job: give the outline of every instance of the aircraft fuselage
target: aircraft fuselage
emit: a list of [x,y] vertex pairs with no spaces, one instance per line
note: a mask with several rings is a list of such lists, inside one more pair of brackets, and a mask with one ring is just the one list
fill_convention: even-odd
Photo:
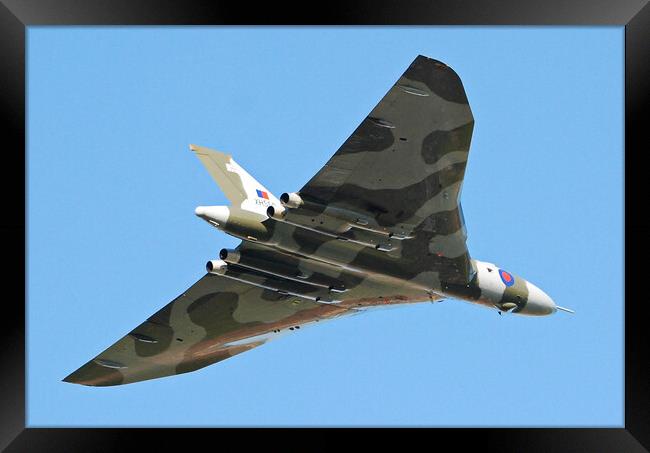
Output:
[[[454,298],[496,309],[501,312],[536,316],[553,314],[557,307],[548,295],[535,285],[490,263],[471,259],[472,272],[470,282],[461,282],[442,277],[435,271],[413,273],[409,271],[408,262],[400,259],[401,247],[412,238],[395,239],[388,233],[371,229],[363,224],[359,229],[352,219],[335,218],[333,223],[348,223],[343,227],[324,229],[322,220],[314,221],[314,225],[283,221],[270,216],[226,206],[201,206],[194,212],[213,226],[235,237],[259,245],[259,252],[243,254],[223,249],[219,260],[211,260],[207,271],[270,290],[303,297],[325,303],[340,303],[337,296],[345,291],[347,307],[363,301],[361,306],[401,304]],[[266,260],[264,248],[273,249],[275,258]],[[288,259],[284,266],[276,258],[278,251]],[[442,262],[454,258],[434,255],[434,260]],[[358,240],[360,231],[365,240]],[[231,260],[234,252],[237,260]],[[382,271],[390,268],[390,274]],[[292,209],[284,206],[279,209]]]

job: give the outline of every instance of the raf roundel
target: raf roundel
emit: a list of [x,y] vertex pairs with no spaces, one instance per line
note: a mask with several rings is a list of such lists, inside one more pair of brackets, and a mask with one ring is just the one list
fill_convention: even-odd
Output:
[[512,286],[514,284],[515,280],[514,276],[508,272],[500,269],[499,272],[500,277],[504,284],[508,287]]

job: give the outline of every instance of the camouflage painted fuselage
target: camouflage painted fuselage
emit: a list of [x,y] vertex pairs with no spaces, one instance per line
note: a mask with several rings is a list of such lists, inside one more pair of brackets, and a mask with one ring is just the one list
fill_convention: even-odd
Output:
[[449,298],[461,299],[507,312],[528,315],[549,315],[557,310],[553,302],[544,292],[525,280],[491,264],[471,259],[466,246],[466,229],[459,199],[466,167],[474,121],[462,84],[455,72],[445,64],[419,55],[395,84],[321,170],[297,193],[286,193],[278,199],[234,162],[231,156],[199,146],[190,146],[233,204],[196,208],[197,215],[222,231],[242,239],[236,250],[222,250],[218,259],[207,262],[208,273],[177,298],[110,347],[63,380],[70,382],[100,386],[123,384],[192,371],[260,345],[273,338],[297,330],[306,325],[362,312],[368,308]]

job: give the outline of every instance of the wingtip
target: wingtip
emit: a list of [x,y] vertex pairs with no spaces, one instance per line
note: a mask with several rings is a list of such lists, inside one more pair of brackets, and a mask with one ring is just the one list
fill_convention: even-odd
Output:
[[80,382],[74,379],[73,377],[74,373],[72,373],[70,374],[61,380],[61,382],[64,382],[74,384],[82,384],[82,382]]
[[415,60],[427,60],[432,63],[440,66],[449,67],[447,64],[441,61],[431,57],[425,55],[419,54],[418,55]]
[[60,381],[73,384],[77,384],[86,385],[84,381],[80,372],[80,369],[78,369],[69,374],[64,378]]
[[93,359],[82,366],[62,379],[62,382],[94,387],[120,385],[124,383],[124,376],[119,370],[104,366],[98,363]]

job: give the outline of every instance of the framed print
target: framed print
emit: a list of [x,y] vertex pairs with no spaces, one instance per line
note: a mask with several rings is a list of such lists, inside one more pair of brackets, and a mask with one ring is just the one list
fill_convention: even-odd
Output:
[[[3,106],[7,129],[5,193],[12,204],[2,211],[7,248],[3,271],[13,296],[6,303],[1,444],[8,451],[114,450],[128,441],[194,436],[207,442],[218,428],[431,428],[437,436],[506,451],[642,451],[648,449],[647,338],[642,305],[634,295],[642,283],[645,224],[639,220],[642,125],[648,82],[647,39],[650,11],[643,0],[596,6],[591,2],[479,2],[330,4],[317,15],[266,5],[256,9],[230,3],[17,1],[2,0]],[[445,116],[431,130],[419,131],[419,109]],[[413,290],[434,281],[425,303],[410,304]],[[201,287],[228,280],[232,285],[213,294]],[[310,245],[308,235],[327,235],[319,247]],[[263,230],[250,218],[252,211],[267,223]],[[265,256],[266,242],[281,252]],[[264,345],[278,333],[288,338]]]

